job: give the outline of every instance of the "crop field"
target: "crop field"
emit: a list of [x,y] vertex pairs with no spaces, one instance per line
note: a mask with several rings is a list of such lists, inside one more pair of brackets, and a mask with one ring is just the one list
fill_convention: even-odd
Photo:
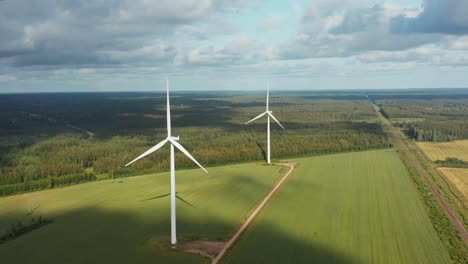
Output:
[[439,168],[438,169],[457,189],[464,196],[464,200],[465,204],[468,204],[468,168],[441,168],[443,167]]
[[468,140],[462,140],[458,141],[439,143],[434,144],[430,142],[419,142],[417,143],[420,149],[433,161],[441,160],[442,161],[448,158],[455,158],[466,161],[468,162]]
[[[169,248],[170,215],[169,186],[169,177],[167,173],[160,174],[116,179],[114,183],[110,180],[88,183],[62,188],[0,198],[0,234],[16,221],[28,218],[27,214],[52,219],[53,222],[0,245],[1,263],[169,263],[196,263],[207,262],[202,257]],[[226,240],[234,229],[254,206],[272,187],[281,174],[283,168],[274,166],[268,167],[251,163],[211,168],[207,174],[200,170],[179,171],[176,176],[178,189],[177,216],[178,239],[183,242],[197,239]]]
[[377,150],[371,151],[297,159],[300,164],[281,191],[275,196],[224,260],[228,263],[451,263],[449,256],[434,230],[412,182],[394,150]]

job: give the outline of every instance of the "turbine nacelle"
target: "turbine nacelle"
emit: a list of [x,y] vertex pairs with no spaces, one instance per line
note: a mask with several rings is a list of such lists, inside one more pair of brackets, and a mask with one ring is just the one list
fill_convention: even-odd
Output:
[[184,154],[190,159],[204,171],[207,173],[209,172],[190,154],[178,141],[180,139],[178,135],[177,137],[170,136],[165,139],[154,146],[124,166],[128,166],[140,159],[154,152],[164,146],[168,142],[173,145],[173,146]]
[[245,123],[246,124],[248,124],[255,120],[256,120],[266,115],[270,117],[283,129],[284,129],[283,125],[276,119],[272,113],[272,111],[268,110],[267,110],[251,120]]

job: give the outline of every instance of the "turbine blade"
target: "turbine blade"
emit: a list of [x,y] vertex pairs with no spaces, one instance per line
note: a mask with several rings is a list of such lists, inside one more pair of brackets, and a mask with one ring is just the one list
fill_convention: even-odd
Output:
[[267,92],[266,107],[266,111],[270,110],[269,109],[269,84],[268,82],[267,88]]
[[280,123],[272,114],[268,113],[269,116],[272,117],[272,118],[278,125],[284,129],[284,128]]
[[171,122],[170,107],[169,90],[169,83],[168,79],[166,79],[167,91],[167,112],[166,110],[167,116],[167,127],[168,137],[172,136],[171,135]]
[[268,112],[265,112],[261,114],[249,121],[244,124],[247,124],[259,118],[260,118],[266,114]]
[[181,144],[174,140],[169,139],[170,142],[178,149],[182,152],[188,157],[203,170],[207,173],[209,172],[192,156]]
[[126,166],[126,167],[138,160],[152,153],[162,147],[168,140],[167,138],[156,145],[149,149],[145,152],[124,166]]

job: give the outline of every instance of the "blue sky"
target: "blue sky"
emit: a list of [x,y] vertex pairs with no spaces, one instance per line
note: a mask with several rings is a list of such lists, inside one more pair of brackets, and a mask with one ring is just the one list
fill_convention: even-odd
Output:
[[402,0],[382,1],[360,0],[285,0],[281,1],[241,0],[109,0],[105,1],[3,0],[0,4],[0,93],[29,92],[106,91],[157,91],[162,89],[166,76],[170,78],[173,90],[249,90],[264,89],[268,81],[273,89],[355,89],[468,87],[468,0]]

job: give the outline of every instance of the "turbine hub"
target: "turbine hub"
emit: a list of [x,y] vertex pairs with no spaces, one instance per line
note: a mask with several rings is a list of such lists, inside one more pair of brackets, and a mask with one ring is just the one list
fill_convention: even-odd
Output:
[[179,136],[175,137],[171,136],[170,138],[169,136],[169,139],[177,141],[179,141],[180,137]]
[[272,114],[272,111],[266,111],[267,113]]

